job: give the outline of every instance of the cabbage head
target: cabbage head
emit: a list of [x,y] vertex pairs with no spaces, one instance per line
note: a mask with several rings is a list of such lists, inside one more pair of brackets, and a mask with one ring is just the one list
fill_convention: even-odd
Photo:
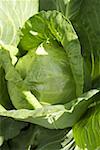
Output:
[[14,118],[18,120],[25,121],[33,123],[49,128],[61,128],[71,127],[82,115],[86,110],[88,106],[92,103],[94,99],[94,95],[100,91],[96,89],[91,90],[83,94],[84,82],[84,76],[83,57],[81,53],[81,49],[79,41],[77,36],[69,20],[68,20],[60,13],[56,11],[43,11],[33,16],[28,20],[26,22],[21,30],[21,34],[20,41],[18,47],[19,51],[17,55],[17,59],[16,63],[12,64],[12,58],[11,54],[7,48],[2,47],[0,51],[0,59],[1,65],[5,72],[5,77],[7,84],[8,91],[11,101],[13,105],[17,110],[5,111],[0,112],[0,115]]

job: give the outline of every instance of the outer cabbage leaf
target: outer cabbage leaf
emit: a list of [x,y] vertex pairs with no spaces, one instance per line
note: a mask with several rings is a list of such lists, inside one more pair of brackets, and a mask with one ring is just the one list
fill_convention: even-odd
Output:
[[7,88],[7,83],[4,76],[5,76],[4,70],[1,66],[0,68],[0,104],[1,104],[7,109],[13,108],[12,107],[12,106],[9,96]]
[[100,5],[100,1],[96,0],[71,0],[69,4],[69,11],[68,9],[69,15],[68,13],[69,18],[72,22],[77,33],[79,37],[82,48],[82,52],[84,57],[84,65],[86,69],[86,84],[90,85],[89,84],[89,79],[94,80],[93,83],[93,84],[97,82],[98,84],[98,79],[96,82],[96,79],[100,78],[100,39],[99,41],[100,35],[100,10],[99,12]]
[[29,1],[25,0],[24,1],[22,0],[13,0],[15,1],[11,0],[7,1],[3,0],[0,0],[0,43],[3,43],[5,45],[10,45],[17,46],[17,45],[19,41],[19,37],[20,33],[18,32],[19,30],[19,28],[21,28],[26,20],[34,14],[37,13],[38,9],[38,0],[27,0]]
[[50,149],[60,150],[62,146],[61,145],[61,141],[63,141],[65,135],[68,131],[66,129],[64,130],[52,130],[52,131],[48,129],[44,128],[43,128],[40,126],[35,126],[31,124],[25,128],[21,130],[20,134],[6,142],[4,142],[3,146],[2,144],[1,150],[7,149],[8,150],[8,149],[13,150],[22,150],[26,149],[31,150],[31,149],[38,150],[52,150]]
[[8,149],[13,150],[31,150],[32,146],[33,143],[33,148],[35,149],[36,144],[37,140],[36,139],[38,133],[39,132],[35,131],[35,126],[34,125],[30,125],[25,128],[21,130],[20,134],[19,134],[15,137],[9,140],[7,144],[5,142],[4,144],[3,144],[1,148],[2,149],[4,149],[6,145],[8,146]]
[[75,125],[73,128],[74,136],[76,143],[81,149],[86,150],[84,149],[92,150],[97,149],[99,150],[100,148],[100,104],[98,104],[94,107],[88,109],[90,110],[87,111],[85,116],[77,123]]
[[52,150],[50,149],[60,150],[62,146],[61,143],[63,140],[67,132],[68,132],[67,129],[61,130],[52,130],[52,133],[51,130],[47,129],[37,126],[35,129],[36,132],[38,133],[36,137],[37,141],[37,145],[36,150]]
[[4,117],[0,117],[0,147],[5,139],[6,141],[10,139],[11,139],[19,134],[21,129],[25,127],[26,125],[27,127],[27,123],[16,121],[10,118]]
[[[30,91],[29,92],[26,86],[23,81],[23,80],[20,75],[17,71],[12,64],[11,58],[9,53],[8,50],[6,50],[2,48],[1,50],[0,48],[0,60],[3,67],[5,71],[5,75],[6,73],[5,77],[7,81],[8,79],[10,83],[11,82],[13,85],[14,86],[9,86],[13,89],[10,91],[13,96],[14,94],[15,101],[12,101],[12,103],[19,107],[20,109],[20,107],[23,108],[27,108],[34,109],[34,107],[36,108],[41,106],[37,100],[34,96],[35,95],[32,95]],[[23,102],[23,106],[22,104],[21,102]],[[15,88],[15,89],[12,88],[16,87]],[[25,94],[24,92],[25,90]]]
[[95,95],[100,91],[95,89],[96,90],[92,90],[84,94],[80,97],[75,100],[74,100],[70,102],[65,105],[59,105],[45,106],[41,108],[38,108],[35,110],[22,109],[16,110],[9,110],[11,111],[3,110],[1,107],[0,112],[0,116],[4,116],[11,117],[17,120],[29,122],[40,125],[47,128],[54,129],[62,129],[64,128],[73,126],[80,118],[84,113],[89,105],[95,100]]
[[69,1],[71,0],[45,0],[47,1],[43,0],[40,0],[39,7],[40,11],[43,10],[56,10],[62,12],[66,17],[68,14],[68,9]]
[[[7,1],[3,0],[0,0],[0,49],[2,45],[3,46],[9,51],[12,59],[12,63],[15,64],[17,60],[18,59],[14,56],[17,54],[18,50],[18,49],[14,47],[17,46],[18,43],[20,39],[19,37],[21,33],[19,31],[21,27],[22,27],[24,23],[27,19],[38,11],[38,0],[19,0],[11,0]],[[5,77],[5,72],[1,66],[1,63],[0,66],[0,104],[1,104],[8,109],[10,109],[12,107],[11,103],[9,99],[7,88]]]
[[43,0],[39,0],[39,8],[40,12],[42,10],[48,11],[46,10],[55,10],[56,8],[56,0],[45,0],[47,1]]

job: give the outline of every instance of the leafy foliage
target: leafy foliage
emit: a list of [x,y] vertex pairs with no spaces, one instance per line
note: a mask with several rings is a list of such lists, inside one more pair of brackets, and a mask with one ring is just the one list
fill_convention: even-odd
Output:
[[87,72],[87,69],[89,69],[88,75],[89,74],[87,79],[86,81],[87,83],[90,77],[92,81],[95,80],[95,84],[97,79],[97,83],[100,77],[100,43],[99,39],[100,35],[99,36],[100,28],[99,30],[100,22],[100,14],[99,9],[100,3],[98,0],[92,1],[94,0],[80,0],[82,1],[77,0],[75,1],[71,0],[70,2],[69,9],[69,17],[72,22],[77,33],[79,37],[82,49],[82,55],[83,53],[85,63],[84,64]]
[[80,145],[78,146],[84,149],[87,148],[89,150],[99,149],[100,147],[100,135],[99,131],[100,133],[99,127],[100,129],[99,119],[100,121],[100,106],[99,104],[89,109],[86,115],[77,123],[75,125],[73,129],[74,133],[74,135],[77,145]]
[[100,52],[99,29],[100,15],[99,11],[100,3],[98,0],[43,0],[37,1],[39,0],[11,0],[7,1],[1,0],[0,3],[0,147],[1,150],[73,150],[99,150],[100,148],[99,124],[100,114]]

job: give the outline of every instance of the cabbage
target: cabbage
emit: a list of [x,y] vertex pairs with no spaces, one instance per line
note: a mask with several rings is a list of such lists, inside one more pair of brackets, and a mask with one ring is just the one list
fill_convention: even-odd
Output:
[[[55,10],[49,11],[42,11],[37,13],[38,2],[34,0],[25,1],[23,6],[22,1],[12,1],[7,2],[7,5],[1,0],[0,5],[1,20],[0,25],[0,100],[0,129],[2,129],[0,133],[0,144],[2,149],[13,149],[17,146],[17,149],[39,149],[48,150],[55,149],[70,150],[78,147],[78,149],[96,149],[100,147],[99,129],[99,118],[100,114],[99,112],[100,90],[100,72],[99,33],[99,28],[93,28],[97,18],[99,18],[99,13],[96,13],[96,17],[91,17],[95,15],[94,11],[90,14],[92,5],[88,9],[88,1],[82,0],[80,2],[71,0],[55,1],[52,0],[52,8],[48,2],[48,7],[41,1],[42,6],[39,8],[50,9],[56,9],[61,11],[62,13]],[[93,4],[95,9],[98,3],[90,1]],[[6,11],[3,16],[3,13],[6,7]],[[36,9],[32,6],[36,4]],[[9,9],[12,5],[12,11]],[[85,7],[87,11],[84,11]]]

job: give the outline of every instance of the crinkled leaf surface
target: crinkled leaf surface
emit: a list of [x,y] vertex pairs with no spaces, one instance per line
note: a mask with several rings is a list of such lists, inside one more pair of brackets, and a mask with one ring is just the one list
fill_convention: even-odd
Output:
[[[50,97],[48,96],[51,91],[51,98],[55,97],[57,98],[57,92],[58,94],[62,91],[60,90],[64,91],[67,89],[68,93],[70,96],[63,94],[61,103],[65,103],[65,98],[67,102],[68,101],[75,98],[75,93],[77,98],[83,91],[83,83],[84,85],[83,77],[83,63],[80,48],[79,42],[71,24],[62,14],[56,11],[51,11],[45,12],[43,11],[36,15],[35,15],[28,20],[22,30],[22,37],[19,46],[20,50],[27,51],[31,51],[32,49],[34,54],[32,57],[32,52],[27,56],[19,60],[17,67],[18,72],[23,76],[24,74],[25,82],[25,83],[30,84],[31,88],[33,83],[33,89],[35,90],[31,91],[34,93],[34,91],[38,92],[39,90],[39,96],[35,95],[40,98],[43,96],[43,100],[49,103],[49,101]],[[38,50],[44,51],[48,50],[46,54],[40,54],[39,55]],[[26,70],[24,65],[28,60],[29,64]],[[57,103],[54,98],[54,102],[51,99],[51,105],[53,102]],[[59,84],[60,86],[61,84],[61,90],[60,88]],[[53,81],[55,81],[55,85],[54,83]],[[59,99],[58,97],[58,101],[59,103]],[[33,50],[36,49],[37,47],[37,50]],[[43,93],[44,95],[40,94]],[[57,42],[58,44],[55,43]],[[41,45],[42,42],[42,47]],[[50,46],[51,43],[51,48]],[[52,91],[51,89],[52,86]],[[55,95],[56,92],[56,96]]]
[[74,136],[75,140],[77,145],[84,150],[86,149],[91,150],[97,149],[98,150],[100,149],[100,104],[99,104],[94,107],[89,109],[84,117],[77,123],[75,125],[73,128]]
[[[66,53],[63,48],[59,46],[59,44],[55,41],[50,41],[50,43],[43,43],[42,46],[35,50],[29,51],[24,57],[20,58],[16,66],[16,68],[24,80],[25,83],[31,91],[42,104],[44,103],[51,104],[63,104],[68,102],[76,97],[76,87],[70,67]],[[39,54],[39,49],[44,50],[44,52],[47,54],[41,55],[43,54]],[[7,88],[10,88],[10,84],[9,87]],[[12,89],[11,87],[11,89],[10,92]],[[15,97],[14,100],[15,102]]]

